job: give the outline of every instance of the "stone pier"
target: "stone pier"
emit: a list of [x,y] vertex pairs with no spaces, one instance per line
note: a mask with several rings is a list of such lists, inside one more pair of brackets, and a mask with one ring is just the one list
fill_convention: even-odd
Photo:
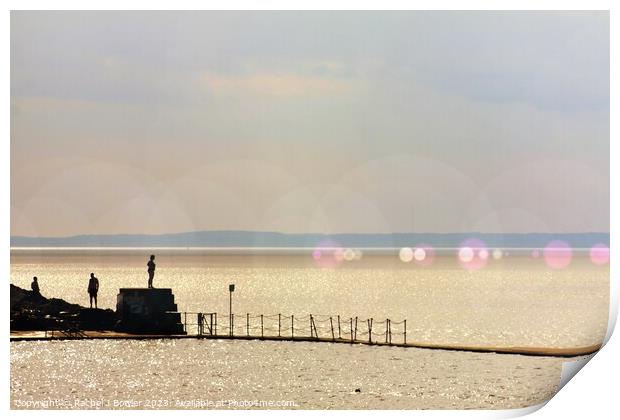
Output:
[[174,301],[174,296],[171,289],[167,288],[121,288],[117,297],[117,304],[116,313],[120,321],[116,329],[120,331],[143,334],[185,334],[181,320],[180,313],[177,313],[177,306]]

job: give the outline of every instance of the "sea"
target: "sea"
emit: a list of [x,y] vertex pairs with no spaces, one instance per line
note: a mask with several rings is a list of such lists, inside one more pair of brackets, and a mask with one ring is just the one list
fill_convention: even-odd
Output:
[[[318,255],[316,250],[114,249],[12,249],[10,283],[26,289],[37,275],[42,295],[88,306],[87,286],[90,272],[100,280],[99,307],[115,309],[119,288],[147,286],[146,263],[151,252],[156,255],[155,287],[172,288],[179,311],[191,322],[196,312],[217,313],[224,328],[231,305],[237,321],[235,332],[242,335],[249,321],[254,332],[261,314],[268,320],[294,315],[302,332],[311,313],[321,336],[331,334],[330,323],[340,318],[344,330],[352,318],[373,319],[377,331],[383,331],[386,318],[393,322],[394,341],[404,340],[402,320],[406,320],[406,340],[434,345],[560,348],[584,347],[602,342],[607,330],[609,303],[609,265],[592,262],[586,251],[575,250],[561,268],[532,250],[506,250],[488,255],[478,266],[465,265],[456,250],[441,250],[421,261],[396,250],[356,249],[342,255]],[[13,409],[454,409],[504,409],[529,407],[549,400],[558,389],[563,363],[577,360],[570,358],[390,347],[338,343],[237,340],[106,340],[10,342],[10,402]],[[231,297],[229,284],[236,284]]]

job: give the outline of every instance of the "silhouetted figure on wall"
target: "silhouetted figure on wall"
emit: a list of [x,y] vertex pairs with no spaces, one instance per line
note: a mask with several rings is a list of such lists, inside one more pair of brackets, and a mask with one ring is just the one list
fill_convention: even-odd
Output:
[[36,295],[40,295],[40,290],[37,277],[33,277],[33,280],[31,284],[31,288],[34,294]]
[[98,279],[93,275],[95,274],[91,272],[88,287],[88,292],[90,299],[90,306],[92,309],[93,305],[93,299],[95,303],[95,308],[97,308],[97,295],[99,287],[99,283]]
[[148,288],[153,288],[153,281],[155,270],[156,265],[154,261],[155,257],[156,256],[152,255],[151,254],[150,259],[147,263],[148,270],[147,271],[149,275],[148,282]]

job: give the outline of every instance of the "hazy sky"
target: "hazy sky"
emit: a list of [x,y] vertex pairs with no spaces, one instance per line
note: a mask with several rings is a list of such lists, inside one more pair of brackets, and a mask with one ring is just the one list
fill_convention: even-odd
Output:
[[219,229],[265,230],[288,232],[558,232],[609,231],[609,14],[605,12],[11,12],[11,235],[51,236],[96,233],[156,233]]

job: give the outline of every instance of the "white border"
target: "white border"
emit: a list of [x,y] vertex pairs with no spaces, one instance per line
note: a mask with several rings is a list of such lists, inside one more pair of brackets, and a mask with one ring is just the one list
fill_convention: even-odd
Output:
[[[124,0],[92,1],[87,3],[76,1],[38,1],[8,1],[2,20],[2,82],[1,87],[4,100],[2,104],[3,151],[0,155],[3,178],[0,184],[3,200],[1,225],[5,250],[1,261],[3,272],[10,276],[9,262],[10,212],[9,192],[10,160],[9,146],[10,130],[10,82],[9,73],[10,23],[9,10],[63,9],[67,10],[76,9],[110,10],[117,9],[207,9],[220,10],[243,9],[255,10],[259,8],[268,10],[291,9],[293,2],[281,0],[264,0],[260,2],[245,0],[234,0],[222,2],[190,0],[137,2]],[[613,40],[618,38],[614,13],[613,2],[601,0],[585,1],[529,0],[493,1],[489,0],[467,1],[399,1],[395,0],[346,2],[321,0],[309,1],[295,1],[295,9],[308,10],[334,9],[395,10],[413,9],[426,10],[524,10],[611,10],[611,38],[612,42],[611,67],[611,138],[616,139],[616,132],[618,87],[613,76],[617,71],[617,45]],[[572,381],[541,410],[537,411],[531,418],[541,419],[594,417],[606,418],[617,411],[617,378],[619,362],[617,356],[619,346],[617,337],[612,337],[607,344],[578,375],[578,379]],[[369,411],[325,412],[321,411],[297,412],[293,415],[303,418],[322,416],[372,417],[385,414],[396,417],[424,416],[438,418],[453,417],[464,418],[499,417],[527,414],[531,409],[512,411],[467,411],[463,412],[443,411],[424,412],[416,411],[392,411],[384,412]],[[617,266],[619,259],[615,247],[611,246],[612,255],[611,272],[613,301],[610,308],[610,328],[614,326],[617,315]],[[87,416],[91,417],[108,416],[105,412],[48,412],[43,413],[11,411],[10,415],[17,417],[39,415],[50,417]],[[5,362],[2,367],[4,375],[2,383],[2,407],[8,411],[9,382],[8,377],[9,343],[2,348]],[[200,416],[238,418],[247,416],[249,412],[183,412],[184,417]],[[619,214],[618,195],[611,187],[611,214]],[[257,416],[282,417],[291,415],[291,411],[273,412],[255,412]],[[618,146],[611,140],[610,147],[612,163],[618,163]],[[615,239],[619,225],[613,217],[611,223],[611,236]],[[618,170],[611,164],[611,186],[618,178]],[[148,412],[148,416],[169,415],[173,412]],[[8,323],[4,322],[3,329],[8,337]],[[8,293],[3,302],[8,305]],[[146,415],[131,411],[132,415]],[[124,410],[123,415],[130,414]]]

